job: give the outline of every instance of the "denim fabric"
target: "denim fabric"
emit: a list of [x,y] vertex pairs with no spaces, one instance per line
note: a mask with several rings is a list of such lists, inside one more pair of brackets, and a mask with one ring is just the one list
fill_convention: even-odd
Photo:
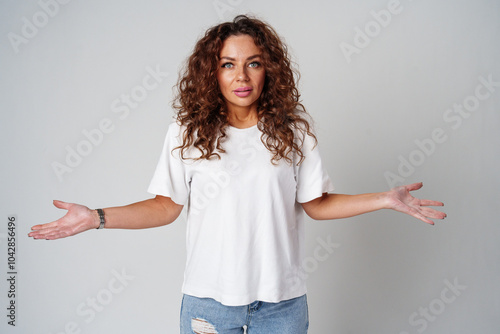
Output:
[[247,326],[247,334],[306,334],[309,326],[307,300],[306,295],[277,303],[272,303],[256,301],[248,305],[240,306],[226,306],[210,298],[199,298],[184,294],[181,309],[181,334],[240,334],[244,333],[244,326]]

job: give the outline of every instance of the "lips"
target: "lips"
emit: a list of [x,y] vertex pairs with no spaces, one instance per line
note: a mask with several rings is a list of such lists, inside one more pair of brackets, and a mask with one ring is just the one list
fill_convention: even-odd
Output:
[[235,95],[236,95],[239,97],[245,97],[250,95],[253,89],[252,87],[239,87],[233,91]]

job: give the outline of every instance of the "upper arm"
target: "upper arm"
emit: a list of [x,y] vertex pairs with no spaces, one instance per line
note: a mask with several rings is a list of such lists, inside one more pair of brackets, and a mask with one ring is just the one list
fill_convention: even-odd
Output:
[[320,204],[327,195],[327,193],[323,193],[321,197],[318,197],[312,200],[307,202],[301,203],[302,207],[308,216],[312,218],[313,219],[320,219],[319,214],[318,216],[319,206]]

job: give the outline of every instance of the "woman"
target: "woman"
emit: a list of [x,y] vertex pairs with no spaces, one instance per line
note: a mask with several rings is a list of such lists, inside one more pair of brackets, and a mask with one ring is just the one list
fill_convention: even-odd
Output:
[[94,228],[124,228],[131,229],[157,227],[173,222],[187,204],[187,262],[182,290],[184,294],[181,310],[181,333],[242,333],[245,326],[249,333],[307,333],[308,320],[305,282],[299,277],[304,241],[303,212],[315,219],[330,219],[343,218],[385,208],[409,214],[431,225],[433,219],[442,219],[447,215],[427,206],[442,206],[442,202],[415,199],[409,192],[421,188],[421,183],[395,188],[387,192],[356,195],[333,194],[330,180],[323,167],[307,113],[301,103],[286,48],[272,28],[260,20],[238,15],[234,20],[211,28],[198,42],[178,83],[179,92],[174,106],[177,110],[177,121],[170,125],[158,165],[148,190],[157,197],[126,206],[94,210],[81,205],[54,201],[56,207],[68,210],[65,216],[51,223],[34,226],[29,235],[36,239],[55,239],[70,236]]

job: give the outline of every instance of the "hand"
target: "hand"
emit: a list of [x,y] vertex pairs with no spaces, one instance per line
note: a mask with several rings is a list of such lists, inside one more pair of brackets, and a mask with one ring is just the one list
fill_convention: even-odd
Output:
[[442,202],[430,200],[423,200],[413,197],[409,192],[420,189],[423,185],[422,183],[415,183],[409,185],[401,186],[393,188],[387,193],[389,201],[389,208],[400,212],[408,214],[429,224],[434,225],[434,222],[428,218],[437,219],[444,219],[447,214],[426,206],[444,206]]
[[52,240],[72,236],[90,229],[97,228],[99,225],[99,219],[97,213],[86,206],[54,200],[53,203],[57,208],[68,210],[68,211],[62,218],[50,223],[32,226],[32,231],[27,235],[36,239],[41,239]]

